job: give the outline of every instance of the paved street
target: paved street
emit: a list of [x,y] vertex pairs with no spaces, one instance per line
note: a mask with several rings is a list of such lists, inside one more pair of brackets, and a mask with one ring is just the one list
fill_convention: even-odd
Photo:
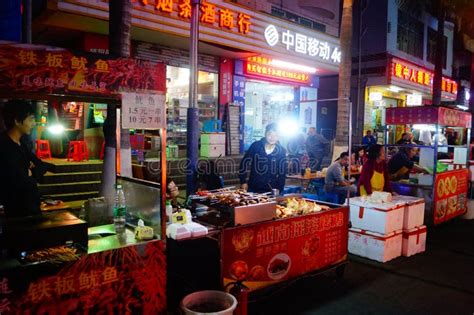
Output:
[[474,221],[457,220],[436,228],[429,230],[427,249],[425,253],[407,258],[399,258],[385,264],[377,263],[351,255],[343,280],[337,281],[333,273],[301,280],[265,299],[261,299],[251,304],[250,308],[251,314],[415,314],[474,314]]

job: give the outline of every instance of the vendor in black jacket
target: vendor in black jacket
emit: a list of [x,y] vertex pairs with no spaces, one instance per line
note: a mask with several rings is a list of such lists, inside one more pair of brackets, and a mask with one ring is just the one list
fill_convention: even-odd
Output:
[[[287,169],[286,151],[281,145],[278,140],[277,125],[273,123],[268,125],[265,130],[265,137],[258,141],[254,142],[246,153],[240,164],[239,175],[242,188],[251,192],[262,193],[269,192],[273,189],[277,189],[281,192],[284,188]],[[250,168],[250,174],[247,182],[247,173]]]
[[35,125],[35,109],[30,103],[23,101],[11,101],[6,103],[3,112],[3,116],[7,132],[0,134],[0,202],[4,207],[7,217],[13,217],[35,215],[40,215],[40,197],[37,185],[37,181],[48,169],[48,163],[44,163],[34,155],[28,146],[26,137],[30,134]]

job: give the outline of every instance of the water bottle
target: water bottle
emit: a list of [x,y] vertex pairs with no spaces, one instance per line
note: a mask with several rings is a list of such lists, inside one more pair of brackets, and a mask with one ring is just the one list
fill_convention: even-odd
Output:
[[116,233],[122,233],[125,231],[126,215],[126,205],[124,193],[121,183],[116,185],[116,190],[114,206],[113,212],[114,222]]
[[171,202],[171,200],[166,200],[166,207],[165,209],[168,222],[171,222],[171,220],[173,212],[173,208]]

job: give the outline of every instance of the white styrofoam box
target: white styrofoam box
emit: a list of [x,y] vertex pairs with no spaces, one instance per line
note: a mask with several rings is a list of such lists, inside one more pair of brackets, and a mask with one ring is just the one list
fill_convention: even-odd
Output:
[[184,225],[191,231],[191,235],[192,237],[196,237],[203,236],[208,234],[208,228],[198,223],[194,222],[191,222]]
[[425,200],[421,198],[409,196],[396,195],[398,196],[393,196],[393,201],[398,202],[405,202],[406,205],[404,210],[403,229],[407,230],[423,225],[424,220],[425,206]]
[[225,133],[221,133],[215,132],[217,133],[202,133],[201,136],[201,144],[213,144],[217,145],[222,144],[220,145],[225,145]]
[[424,252],[426,247],[427,228],[423,225],[409,230],[404,230],[403,233],[402,256],[408,257],[418,253]]
[[467,211],[461,218],[465,219],[470,220],[474,219],[474,200],[470,199],[468,199],[467,202]]
[[386,262],[402,255],[402,230],[395,231],[386,235],[366,231],[352,228],[349,231],[348,249],[349,253],[364,257],[381,262]]
[[377,204],[375,203],[366,202],[360,197],[350,198],[349,205],[350,203],[350,219],[352,227],[373,232],[379,233],[384,235],[403,228],[403,221],[405,202],[393,202]]
[[201,144],[201,157],[214,157],[225,156],[225,145],[221,144],[222,145]]
[[166,233],[167,237],[177,240],[183,239],[192,237],[191,236],[191,232],[186,226],[179,223],[172,223],[167,226],[167,228]]

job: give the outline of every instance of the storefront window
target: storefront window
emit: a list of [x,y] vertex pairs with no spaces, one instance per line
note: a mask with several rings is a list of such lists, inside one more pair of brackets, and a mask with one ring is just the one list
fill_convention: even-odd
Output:
[[[167,66],[167,101],[168,115],[167,119],[168,125],[168,144],[182,146],[183,152],[186,141],[187,108],[189,107],[189,88],[190,70],[186,68]],[[206,120],[217,118],[218,82],[218,74],[209,72],[199,71],[198,78],[198,100],[200,128]]]
[[258,140],[264,136],[264,131],[267,124],[274,122],[278,123],[284,119],[298,119],[298,113],[294,98],[295,88],[291,86],[274,84],[270,83],[247,81],[245,91],[245,119],[244,144],[246,151],[254,141]]

